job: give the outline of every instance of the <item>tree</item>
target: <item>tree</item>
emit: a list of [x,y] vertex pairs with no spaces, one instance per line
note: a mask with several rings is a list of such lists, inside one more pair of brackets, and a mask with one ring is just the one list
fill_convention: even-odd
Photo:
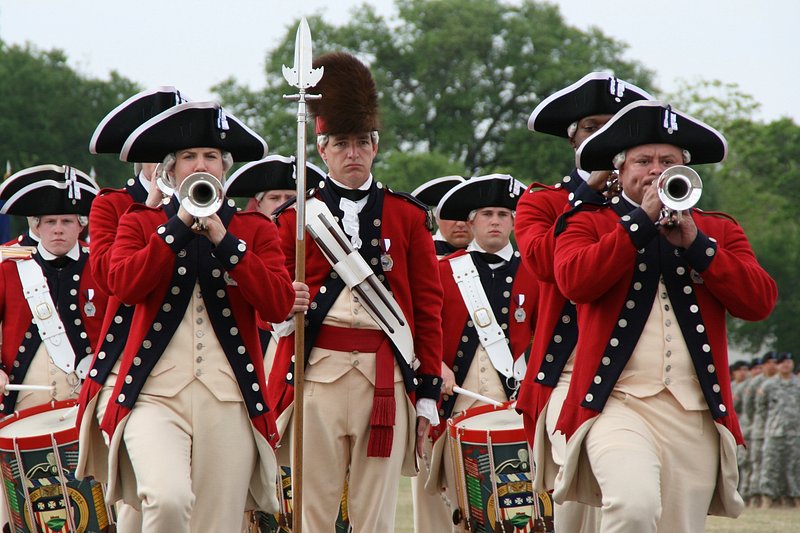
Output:
[[[354,10],[349,23],[335,28],[317,17],[310,18],[315,54],[342,49],[351,51],[370,65],[379,90],[382,118],[381,151],[385,165],[383,178],[389,186],[408,188],[440,174],[435,171],[404,174],[405,169],[391,167],[395,152],[410,154],[438,153],[469,175],[505,171],[524,180],[554,182],[575,165],[571,151],[566,141],[528,133],[526,126],[528,115],[541,99],[594,70],[610,70],[625,79],[649,88],[653,75],[639,64],[619,59],[627,46],[593,29],[584,32],[566,24],[556,6],[527,0],[518,5],[496,0],[412,0],[397,3],[397,19],[386,20],[367,5]],[[229,80],[215,88],[226,105],[268,139],[272,152],[294,153],[294,106],[284,103],[281,96],[292,89],[282,80],[280,65],[292,65],[296,24],[290,26],[281,44],[266,56],[266,89],[254,92]]]
[[[61,50],[40,51],[31,46],[8,46],[0,40],[0,78],[7,81],[0,86],[0,131],[4,132],[0,140],[0,161],[8,161],[13,172],[32,166],[43,164],[67,164],[88,173],[94,168],[101,186],[122,184],[131,173],[127,164],[120,162],[116,156],[94,156],[88,152],[89,141],[96,126],[107,112],[139,90],[134,83],[112,71],[109,81],[86,78],[67,66],[65,54]],[[17,220],[16,231],[20,227]]]

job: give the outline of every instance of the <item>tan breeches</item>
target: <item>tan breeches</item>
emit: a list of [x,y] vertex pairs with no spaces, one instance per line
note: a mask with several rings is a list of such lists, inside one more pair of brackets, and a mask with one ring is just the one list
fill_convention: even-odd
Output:
[[657,395],[640,399],[624,393],[614,392],[588,433],[583,444],[593,471],[602,492],[602,532],[607,533],[627,532],[634,533],[687,533],[702,532],[716,485],[720,461],[719,434],[708,411],[687,411],[665,390]]
[[304,386],[303,472],[303,530],[324,532],[333,530],[349,468],[348,507],[350,522],[355,533],[393,531],[399,480],[406,448],[409,426],[408,402],[402,381],[395,382],[396,412],[391,457],[367,457],[370,418],[374,388],[370,381],[355,368],[332,383],[305,381]]
[[142,531],[148,533],[207,532],[227,533],[239,530],[245,508],[250,480],[256,465],[256,450],[251,423],[242,402],[219,402],[200,381],[194,381],[172,398],[141,394],[124,427],[124,443],[134,469],[143,520]]
[[[559,504],[554,502],[554,529],[560,533],[593,533],[599,531],[600,519],[600,509],[592,506],[577,502],[570,501]],[[563,466],[566,455],[566,440],[563,434],[554,430],[569,386],[569,378],[561,379],[551,395],[546,407],[546,432],[550,442],[553,461],[559,466]]]

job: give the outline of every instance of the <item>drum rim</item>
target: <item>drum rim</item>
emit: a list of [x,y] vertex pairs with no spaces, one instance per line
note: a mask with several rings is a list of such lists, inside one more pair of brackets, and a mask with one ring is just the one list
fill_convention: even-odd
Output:
[[[514,401],[507,401],[501,406],[496,406],[488,404],[470,408],[447,420],[447,430],[450,437],[454,439],[458,439],[462,442],[472,444],[488,444],[487,433],[488,429],[469,429],[457,426],[459,422],[476,416],[493,412],[513,410]],[[524,430],[524,427],[509,429],[497,429],[491,431],[492,440],[492,444],[511,444],[523,442],[527,443]]]
[[[0,436],[0,451],[13,452],[16,448],[22,450],[34,450],[52,448],[53,439],[58,444],[67,444],[78,440],[78,432],[77,427],[73,426],[54,432],[50,432],[39,435],[15,437],[6,437]],[[49,402],[15,412],[0,420],[0,430],[19,420],[42,413],[59,409],[68,409],[78,404],[77,399],[69,399]]]

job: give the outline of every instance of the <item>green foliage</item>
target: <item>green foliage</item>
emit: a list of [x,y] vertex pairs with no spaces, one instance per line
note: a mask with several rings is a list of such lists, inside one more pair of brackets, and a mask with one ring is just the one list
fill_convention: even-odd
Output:
[[[309,17],[315,55],[342,49],[351,51],[370,65],[380,92],[382,121],[381,148],[384,164],[400,160],[391,157],[394,152],[444,154],[468,175],[504,171],[524,181],[556,181],[574,166],[573,152],[566,141],[533,134],[527,130],[527,118],[538,101],[593,70],[608,70],[643,87],[651,87],[652,73],[637,64],[619,59],[627,46],[594,29],[584,32],[566,24],[556,6],[526,0],[518,5],[496,0],[414,0],[397,3],[397,19],[385,20],[367,4],[354,10],[348,24],[334,28],[319,17]],[[281,97],[291,89],[281,76],[281,65],[292,65],[297,22],[289,26],[280,45],[266,56],[266,89],[254,92],[230,80],[216,88],[227,107],[251,120],[249,124],[269,140],[272,153],[293,153],[296,127],[295,106],[284,102]],[[417,176],[420,182],[441,175],[432,169]],[[381,169],[393,176],[401,174],[384,165]]]
[[8,81],[0,86],[0,131],[4,131],[0,143],[0,158],[10,161],[13,171],[41,164],[68,164],[88,173],[94,167],[100,186],[120,183],[130,175],[129,165],[119,162],[116,156],[97,157],[88,152],[88,144],[94,129],[107,112],[140,89],[136,84],[113,72],[108,81],[85,78],[66,65],[67,58],[61,50],[39,51],[30,45],[10,46],[0,42],[0,78]]

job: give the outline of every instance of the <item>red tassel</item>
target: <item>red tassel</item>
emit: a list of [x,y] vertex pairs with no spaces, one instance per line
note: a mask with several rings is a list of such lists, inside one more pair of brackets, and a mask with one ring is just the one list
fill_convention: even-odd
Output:
[[386,390],[380,389],[376,389],[374,394],[370,422],[370,426],[392,426],[395,424],[396,406],[393,389]]
[[368,457],[389,457],[391,453],[393,437],[393,428],[390,426],[372,426],[370,429],[367,452]]

